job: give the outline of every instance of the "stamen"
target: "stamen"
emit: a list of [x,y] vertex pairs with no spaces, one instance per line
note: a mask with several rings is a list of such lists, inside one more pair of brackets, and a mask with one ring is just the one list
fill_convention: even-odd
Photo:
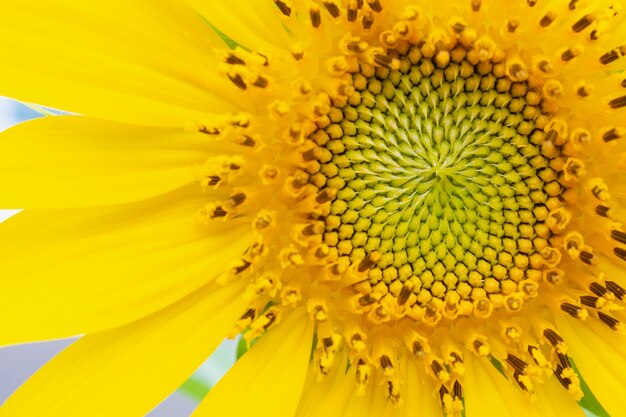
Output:
[[572,26],[572,30],[576,33],[578,33],[582,31],[590,25],[595,20],[595,16],[587,14],[575,23]]
[[291,15],[292,10],[288,2],[287,1],[289,0],[274,0],[274,2],[279,9],[285,16],[290,17]]

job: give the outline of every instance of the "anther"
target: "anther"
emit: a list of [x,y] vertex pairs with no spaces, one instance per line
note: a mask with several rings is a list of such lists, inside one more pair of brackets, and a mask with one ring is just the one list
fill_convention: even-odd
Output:
[[256,143],[255,139],[248,135],[242,135],[236,139],[236,143],[242,146],[249,147],[253,147],[257,144]]
[[291,53],[293,58],[298,61],[302,60],[304,57],[304,51],[301,44],[297,44],[293,46],[292,45]]
[[471,8],[473,12],[479,12],[482,4],[482,0],[471,0]]
[[577,88],[576,92],[579,97],[584,98],[588,97],[593,93],[594,89],[593,85],[587,84],[586,83],[581,85]]
[[416,341],[413,342],[412,347],[412,352],[415,356],[420,358],[425,356],[426,352],[423,346],[420,342],[416,340]]
[[453,394],[454,398],[459,399],[461,399],[463,395],[462,391],[462,387],[458,381],[458,380],[454,382],[453,387]]
[[226,58],[225,61],[227,64],[232,65],[245,65],[245,61],[239,57],[233,54],[234,53],[229,53]]
[[435,359],[431,361],[431,369],[436,377],[441,381],[444,382],[448,381],[450,377],[449,373],[446,370],[443,365],[439,360]]
[[528,365],[526,362],[514,355],[509,353],[506,360],[511,366],[520,372],[524,373]]
[[560,269],[556,268],[552,268],[544,271],[543,275],[545,280],[549,283],[554,285],[559,284],[563,281],[564,276],[564,272]]
[[324,1],[323,3],[329,13],[333,18],[337,18],[340,14],[340,10],[336,3],[332,1]]
[[530,384],[530,378],[522,372],[515,370],[513,374],[513,378],[518,385],[522,390],[527,392],[531,392],[532,388]]
[[365,391],[365,387],[369,380],[371,372],[371,366],[366,363],[363,359],[359,358],[357,362],[356,369],[357,391],[357,395],[364,395]]
[[616,247],[613,251],[616,256],[621,259],[625,261],[626,261],[626,249]]
[[268,79],[261,76],[258,76],[252,85],[258,88],[268,88],[266,87],[270,84],[269,83]]
[[205,184],[208,186],[217,186],[221,181],[221,177],[216,175],[212,175],[207,177],[206,178]]
[[622,96],[611,100],[609,103],[610,107],[614,109],[621,108],[625,106],[626,106],[626,96]]
[[543,334],[551,345],[556,349],[559,351],[563,349],[564,347],[564,341],[561,336],[557,334],[554,330],[548,328],[544,330]]
[[586,28],[593,23],[593,22],[595,18],[593,15],[588,14],[583,17],[577,21],[577,22],[572,25],[572,30],[576,33],[578,33],[582,31]]
[[626,129],[622,128],[609,128],[611,129],[605,131],[602,135],[602,138],[604,142],[609,142],[620,139],[621,138],[626,135]]
[[598,312],[598,318],[606,325],[610,328],[615,331],[621,330],[622,329],[622,325],[620,321],[613,317],[607,314],[602,312]]
[[211,219],[224,218],[228,213],[221,205],[214,203],[210,203],[200,210],[201,214]]
[[203,125],[198,128],[198,132],[212,136],[221,134],[221,130],[219,128],[215,127],[211,127],[205,126]]
[[567,303],[562,303],[560,306],[561,310],[562,310],[574,318],[575,318],[583,320],[588,316],[587,310],[583,308],[566,302]]
[[392,67],[394,63],[394,59],[390,57],[387,55],[379,54],[375,54],[373,58],[375,63],[380,66],[390,68]]
[[358,15],[357,1],[352,0],[348,3],[347,8],[347,20],[350,22],[354,22]]
[[610,216],[611,210],[609,207],[602,205],[598,205],[595,209],[596,214],[600,216],[609,218]]
[[400,305],[404,305],[408,300],[411,294],[413,293],[414,285],[411,281],[406,281],[403,286],[398,296],[397,300],[397,304]]
[[370,8],[372,10],[377,13],[380,13],[383,9],[382,5],[380,1],[381,0],[367,0],[368,5]]
[[615,61],[626,54],[626,45],[625,45],[614,49],[602,55],[599,60],[601,64],[606,65],[607,65]]
[[228,73],[227,75],[231,82],[235,85],[242,90],[247,90],[247,85],[240,74],[234,73]]
[[519,26],[519,21],[514,19],[513,20],[509,20],[507,23],[507,31],[510,33],[515,33],[515,32]]
[[572,384],[572,380],[569,378],[563,377],[562,375],[565,368],[560,364],[557,364],[556,371],[555,369],[554,374],[561,385],[565,388],[569,390],[569,389]]
[[359,272],[363,272],[374,267],[380,260],[382,255],[378,252],[375,251],[368,254],[367,255],[359,264],[357,269]]
[[386,374],[391,373],[393,373],[393,365],[391,359],[386,355],[382,355],[380,358],[380,365],[382,369]]
[[599,261],[595,255],[588,251],[585,250],[581,251],[579,255],[579,259],[583,262],[589,265],[596,265],[600,262]]
[[593,282],[589,285],[589,289],[591,292],[599,297],[602,297],[606,295],[609,291],[609,290],[597,282]]
[[597,309],[601,308],[604,304],[605,300],[603,298],[587,295],[580,297],[580,301],[582,305],[595,309]]
[[[581,50],[582,49],[574,47],[576,48],[569,48],[564,51],[561,55],[561,60],[564,62],[568,62],[579,56],[581,54]],[[581,95],[583,97],[588,95],[591,93],[587,93],[589,94]],[[580,92],[580,87],[579,90]]]
[[546,27],[550,25],[556,18],[556,13],[555,13],[551,11],[545,14],[542,18],[541,18],[539,23],[541,27]]
[[335,189],[327,188],[318,193],[318,194],[315,201],[319,204],[323,204],[330,201],[335,198],[337,192]]
[[626,290],[623,288],[618,284],[612,281],[607,281],[605,282],[607,290],[610,291],[621,301],[626,297]]
[[370,15],[372,14],[364,14],[361,22],[363,29],[367,29],[366,30],[371,28],[374,22],[373,16]]
[[473,347],[476,353],[480,356],[485,356],[489,355],[490,351],[490,349],[488,345],[480,340],[476,339],[475,339],[472,344]]
[[321,13],[319,7],[315,5],[311,5],[313,6],[310,6],[309,14],[311,23],[314,28],[318,28],[321,24]]
[[524,81],[528,79],[528,72],[522,63],[518,62],[514,62],[509,65],[507,71],[509,75],[513,81]]
[[239,113],[234,116],[231,121],[231,125],[235,127],[244,128],[244,129],[249,127],[251,122],[249,116],[245,114],[241,113]]
[[246,200],[246,196],[244,192],[241,192],[234,194],[229,197],[228,202],[232,207],[236,207],[240,205]]
[[616,241],[623,244],[626,244],[626,233],[618,230],[612,230],[610,233],[611,238]]
[[290,17],[291,15],[292,10],[286,2],[282,0],[274,0],[274,2],[279,9],[285,16]]

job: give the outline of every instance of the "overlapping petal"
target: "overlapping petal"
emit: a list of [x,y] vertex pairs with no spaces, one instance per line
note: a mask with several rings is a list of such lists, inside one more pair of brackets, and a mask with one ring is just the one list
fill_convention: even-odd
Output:
[[68,111],[106,119],[162,126],[179,126],[209,118],[214,114],[238,110],[238,106],[232,99],[231,93],[235,88],[217,77],[212,43],[216,36],[197,12],[180,2],[141,0],[126,1],[86,2],[67,0],[43,0],[35,2],[3,2],[0,17],[0,48],[4,57],[0,62],[0,91],[3,95]]
[[196,213],[204,199],[189,196],[188,190],[181,190],[156,199],[117,207],[55,211],[24,211],[0,225],[0,345],[90,333],[113,327],[141,318],[174,302],[204,285],[223,271],[224,263],[241,255],[250,242],[249,226],[210,229],[200,221]]
[[227,416],[254,416],[293,417],[303,388],[310,355],[313,332],[313,325],[302,309],[290,314],[274,329],[267,334],[247,353],[241,358],[229,372],[209,393],[194,413],[192,417]]
[[558,322],[559,330],[568,344],[569,351],[582,375],[596,397],[611,416],[620,416],[626,408],[626,398],[624,394],[626,387],[626,376],[623,365],[626,361],[626,342],[623,335],[618,335],[599,323],[589,321],[585,323],[573,322],[569,318],[561,317]]
[[0,134],[0,208],[28,208],[45,209],[111,205],[131,202],[153,197],[176,189],[198,180],[198,167],[211,156],[228,152],[229,148],[225,143],[216,144],[205,135],[177,129],[140,127],[76,116],[41,118],[15,127]]
[[182,383],[218,345],[245,307],[245,302],[236,296],[243,290],[242,281],[223,288],[210,285],[164,310],[137,322],[108,331],[83,337],[49,362],[18,390],[0,409],[0,417],[23,417],[27,416],[48,417],[112,417],[134,417],[146,414]]

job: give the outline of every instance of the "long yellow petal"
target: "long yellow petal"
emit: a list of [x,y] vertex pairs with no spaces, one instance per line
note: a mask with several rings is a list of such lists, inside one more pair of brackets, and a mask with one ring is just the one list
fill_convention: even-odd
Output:
[[387,400],[385,396],[384,385],[384,383],[378,375],[373,375],[366,388],[364,395],[358,395],[354,386],[345,411],[342,417],[383,416],[384,410],[387,405]]
[[557,417],[561,416],[574,417],[584,417],[587,415],[576,401],[558,381],[554,378],[549,378],[542,383],[535,386],[536,400],[532,405],[533,409],[537,410],[539,416],[544,417]]
[[289,314],[279,326],[265,336],[247,353],[242,357],[226,375],[209,393],[194,413],[193,417],[225,416],[242,417],[252,416],[293,417],[303,388],[310,355],[313,331],[312,324],[302,309]]
[[102,333],[85,336],[54,358],[21,387],[0,409],[0,417],[87,417],[142,417],[179,386],[203,361],[216,347],[245,308],[245,302],[238,297],[243,287],[242,283],[236,283],[216,290],[215,285],[210,285],[164,310],[137,322]]
[[145,199],[171,191],[197,180],[197,168],[212,155],[229,151],[225,144],[215,144],[202,134],[173,129],[140,127],[74,116],[40,118],[15,127],[0,134],[0,207],[9,209],[18,208],[61,208],[108,205],[124,203]]
[[417,416],[420,415],[432,417],[443,417],[443,409],[430,378],[425,372],[421,366],[413,360],[409,359],[405,366],[404,378],[401,390],[403,397],[402,403],[398,406],[388,405],[384,415],[386,417],[396,416],[401,417]]
[[336,360],[336,364],[326,376],[320,382],[318,379],[318,372],[315,363],[311,363],[308,372],[304,390],[294,417],[325,417],[335,415],[342,415],[352,394],[353,389],[356,383],[354,372],[350,372],[346,376],[346,355],[343,351]]
[[466,413],[466,417],[538,417],[537,411],[531,408],[531,402],[523,397],[523,393],[501,374],[484,358],[477,358],[467,354],[465,358],[466,370],[463,377],[463,383]]
[[623,336],[619,335],[600,324],[591,320],[584,323],[565,317],[557,317],[557,324],[559,331],[567,343],[569,352],[590,388],[601,404],[611,416],[621,416],[626,408],[626,375],[624,371],[626,364],[626,341]]
[[172,303],[199,288],[215,277],[229,260],[240,256],[251,241],[248,224],[212,230],[197,219],[195,212],[202,203],[201,199],[190,197],[183,191],[145,202],[109,208],[55,211],[25,211],[0,224],[0,330],[0,345],[63,337],[108,329],[143,317]]
[[0,89],[3,95],[72,112],[108,119],[162,126],[182,126],[186,123],[205,119],[214,113],[234,111],[239,108],[232,95],[236,88],[216,76],[213,46],[207,40],[214,37],[211,28],[196,12],[179,2],[144,0],[111,0],[107,2],[63,0],[3,1],[0,17],[0,49],[3,55],[0,64]]

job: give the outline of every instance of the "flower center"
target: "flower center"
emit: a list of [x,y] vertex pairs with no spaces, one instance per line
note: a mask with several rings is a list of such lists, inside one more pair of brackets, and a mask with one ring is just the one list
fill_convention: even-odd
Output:
[[[476,60],[472,50],[459,46],[447,60],[426,58],[417,46],[402,54],[397,51],[388,52],[397,59],[395,68],[362,65],[351,75],[356,94],[342,107],[332,107],[329,115],[330,123],[312,136],[329,152],[321,154],[321,174],[311,180],[333,190],[336,194],[325,222],[324,240],[340,257],[352,262],[371,258],[377,263],[369,271],[369,282],[380,294],[360,301],[366,304],[381,302],[378,296],[391,295],[395,302],[428,306],[437,313],[445,302],[455,306],[450,316],[456,316],[461,301],[477,303],[491,296],[505,296],[507,309],[518,310],[523,299],[535,294],[543,258],[537,253],[546,248],[551,229],[545,224],[546,214],[560,205],[551,197],[561,192],[557,173],[550,167],[551,159],[560,153],[553,147],[542,147],[546,136],[542,129],[541,96],[524,81],[514,82],[505,72],[503,59]],[[490,310],[489,304],[481,303],[482,308]]]

